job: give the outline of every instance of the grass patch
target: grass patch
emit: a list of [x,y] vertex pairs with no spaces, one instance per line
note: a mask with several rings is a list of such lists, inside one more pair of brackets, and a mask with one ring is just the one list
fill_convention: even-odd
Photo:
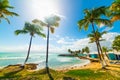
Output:
[[65,74],[78,77],[96,77],[97,78],[105,74],[102,72],[98,72],[88,69],[82,69],[80,70],[72,70],[65,73]]
[[[119,78],[120,73],[118,72],[120,72],[118,69],[117,71],[113,70],[99,70],[87,69],[71,70],[67,72],[63,72],[57,71],[51,69],[49,70],[51,74],[54,79],[55,80],[120,80],[120,76]],[[0,80],[49,80],[49,78],[45,71],[45,69],[43,69],[36,71],[30,71],[25,69],[19,70],[19,67],[14,67],[16,68],[11,67],[3,69],[0,73]]]

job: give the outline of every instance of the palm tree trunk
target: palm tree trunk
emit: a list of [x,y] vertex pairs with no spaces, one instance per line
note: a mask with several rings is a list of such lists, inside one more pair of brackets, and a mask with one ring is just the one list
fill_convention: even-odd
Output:
[[46,55],[46,71],[50,80],[54,80],[52,76],[49,71],[48,61],[48,57],[49,47],[49,29],[50,29],[48,24],[47,29],[47,42]]
[[98,53],[100,59],[100,63],[101,63],[103,70],[105,67],[105,66],[103,62],[103,60],[101,56],[99,47],[98,44],[99,46],[98,42],[96,42]]
[[[101,54],[100,56],[99,44],[97,40],[95,42],[96,44],[99,57],[101,65],[102,65],[102,68],[105,68],[104,63],[103,65]],[[94,25],[92,21],[92,28],[95,35],[95,38],[96,36]]]
[[48,58],[49,46],[49,26],[47,26],[48,30],[47,31],[47,42],[46,55],[46,70],[48,67]]
[[31,36],[29,46],[27,56],[25,60],[24,65],[25,65],[29,57],[31,47],[32,39],[33,36]]
[[104,56],[101,45],[100,46],[100,42],[98,42],[101,53],[101,57],[102,57],[105,64],[106,65],[108,65],[104,57]]

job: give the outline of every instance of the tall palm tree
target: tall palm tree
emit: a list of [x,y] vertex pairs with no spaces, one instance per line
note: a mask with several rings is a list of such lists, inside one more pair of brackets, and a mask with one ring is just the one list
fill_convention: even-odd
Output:
[[46,17],[44,21],[44,22],[40,20],[36,19],[33,20],[33,22],[42,26],[43,26],[47,27],[47,42],[46,55],[46,69],[47,73],[49,73],[48,60],[49,46],[49,40],[50,30],[52,34],[53,32],[54,34],[54,29],[59,26],[60,17],[56,15],[51,15],[47,17]]
[[[97,48],[99,56],[100,55],[99,42],[97,41],[97,37],[95,31],[96,31],[95,28],[94,24],[96,23],[98,25],[103,24],[109,26],[111,26],[112,25],[110,21],[111,20],[101,18],[101,15],[105,15],[105,10],[107,9],[103,6],[95,9],[89,10],[88,9],[84,10],[85,15],[84,19],[79,20],[78,23],[79,29],[85,28],[83,29],[88,30],[88,27],[91,23],[92,25],[92,29],[95,35],[94,37],[96,38],[95,41]],[[102,65],[102,59],[101,57],[100,57],[100,61]],[[104,68],[104,65],[101,67]]]
[[10,25],[10,22],[8,18],[6,17],[9,16],[18,16],[18,14],[14,12],[9,11],[9,9],[13,9],[14,7],[10,5],[8,0],[0,0],[0,21],[1,23],[1,19],[5,19]]
[[35,34],[36,34],[42,37],[45,37],[45,34],[41,32],[44,30],[39,26],[34,24],[32,24],[28,22],[26,22],[23,29],[21,30],[16,30],[15,33],[17,35],[21,34],[25,34],[29,33],[30,35],[30,41],[28,50],[26,60],[25,58],[24,65],[25,65],[28,60],[30,52],[32,41],[33,38]]
[[[102,39],[102,35],[108,33],[106,31],[100,32],[98,31],[98,29],[95,32],[95,33],[93,32],[87,36],[90,37],[90,43],[96,42],[95,41],[98,41],[98,44],[97,45],[98,45],[98,48],[101,54],[98,54],[100,58],[101,57],[101,58],[105,62],[105,65],[107,65],[107,62],[105,61],[104,54],[103,54],[103,51],[101,46],[100,41],[105,41],[105,39]],[[96,35],[95,34],[96,34]],[[96,36],[96,37],[95,37]]]

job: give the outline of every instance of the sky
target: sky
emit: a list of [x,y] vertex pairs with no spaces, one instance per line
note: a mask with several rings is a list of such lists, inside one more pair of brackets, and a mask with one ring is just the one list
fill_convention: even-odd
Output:
[[[19,52],[23,51],[26,52],[28,47],[30,36],[29,34],[21,35],[23,34],[16,36],[14,33],[14,31],[18,29],[22,29],[24,27],[24,23],[26,22],[30,22],[34,19],[38,19],[43,20],[45,16],[47,16],[51,14],[56,14],[60,16],[61,18],[60,25],[59,27],[55,29],[55,33],[54,34],[50,34],[50,52],[59,53],[66,53],[69,48],[73,50],[77,50],[89,45],[91,52],[97,51],[94,43],[92,44],[88,44],[89,40],[87,37],[88,34],[91,33],[92,29],[90,28],[89,27],[88,31],[81,30],[81,32],[78,28],[77,23],[80,19],[83,19],[84,15],[83,10],[86,9],[91,9],[102,6],[109,6],[114,1],[112,0],[9,0],[11,5],[15,7],[12,11],[13,11],[19,14],[21,16],[15,17],[8,17],[11,23],[12,24],[8,24],[4,19],[0,24],[0,52]],[[114,39],[114,37],[120,34],[119,25],[120,22],[118,21],[114,23],[112,28],[107,28],[103,26],[102,28],[99,28],[101,32],[102,31],[106,30],[110,32],[102,36],[107,40],[105,41],[100,43],[104,46],[111,47],[111,44]],[[33,40],[32,45],[31,51],[35,52],[45,52],[46,48],[46,39],[44,38],[42,38],[36,35]]]

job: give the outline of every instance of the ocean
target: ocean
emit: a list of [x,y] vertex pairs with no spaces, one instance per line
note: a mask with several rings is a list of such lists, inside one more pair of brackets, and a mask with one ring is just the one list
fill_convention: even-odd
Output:
[[[49,53],[49,67],[55,69],[66,68],[77,65],[81,66],[89,63],[89,61],[87,60],[77,59],[79,58],[73,57],[67,57],[57,56],[60,54],[56,53]],[[0,68],[10,65],[19,64],[23,64],[26,57],[27,53],[21,52],[0,52]],[[44,68],[45,66],[45,62],[46,54],[44,53],[30,53],[30,56],[27,63],[35,63],[39,64],[38,67],[38,69]]]

